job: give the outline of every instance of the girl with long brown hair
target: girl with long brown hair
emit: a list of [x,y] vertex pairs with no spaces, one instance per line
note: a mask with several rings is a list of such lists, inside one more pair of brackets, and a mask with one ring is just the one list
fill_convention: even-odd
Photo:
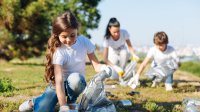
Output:
[[[107,66],[99,63],[94,53],[95,51],[95,47],[89,40],[89,39],[83,36],[78,36],[78,29],[79,25],[77,20],[73,14],[69,10],[64,13],[60,15],[53,21],[52,28],[52,32],[51,36],[48,41],[46,57],[47,61],[45,68],[45,78],[49,85],[43,94],[35,98],[26,101],[20,105],[19,110],[24,111],[32,110],[35,112],[53,112],[56,105],[58,101],[60,106],[60,111],[64,112],[68,112],[69,109],[73,109],[73,105],[76,101],[78,96],[82,93],[86,86],[85,75],[85,66],[86,60],[85,56],[87,56],[92,64],[96,72],[101,72],[99,71],[105,70],[109,74],[111,73],[111,69]],[[67,100],[66,98],[67,95]]]

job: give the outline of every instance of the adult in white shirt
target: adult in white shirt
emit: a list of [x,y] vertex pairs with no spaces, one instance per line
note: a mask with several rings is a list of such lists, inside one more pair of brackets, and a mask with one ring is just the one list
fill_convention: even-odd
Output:
[[114,71],[111,77],[113,79],[114,79],[118,80],[119,78],[120,73],[123,73],[124,70],[128,60],[130,56],[130,54],[135,58],[139,59],[139,57],[135,55],[135,51],[133,47],[132,46],[131,42],[129,38],[130,37],[128,32],[126,30],[122,29],[120,29],[120,25],[119,21],[116,18],[112,17],[114,18],[110,18],[110,19],[107,26],[105,34],[103,43],[104,51],[104,62],[112,67],[113,67]]

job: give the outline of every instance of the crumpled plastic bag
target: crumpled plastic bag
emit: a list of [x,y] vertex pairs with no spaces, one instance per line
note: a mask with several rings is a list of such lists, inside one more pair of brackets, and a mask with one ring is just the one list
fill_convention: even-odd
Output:
[[114,105],[111,101],[106,98],[105,90],[104,89],[104,85],[103,81],[107,78],[111,76],[104,71],[101,72],[97,73],[92,79],[88,85],[85,89],[83,93],[79,107],[79,112],[116,112],[115,106]]
[[184,108],[183,112],[200,112],[200,99],[194,98],[185,98],[182,103],[183,105],[183,110]]
[[130,81],[130,79],[136,74],[135,71],[137,70],[135,70],[137,63],[136,61],[131,61],[125,68],[125,72],[123,76],[119,79],[120,83],[120,85],[125,86],[127,86],[129,81]]
[[149,71],[145,74],[151,79],[156,80],[156,82],[160,82],[164,79],[169,75],[173,74],[178,67],[178,65],[176,61],[172,59],[168,60],[161,64],[155,67],[149,69]]

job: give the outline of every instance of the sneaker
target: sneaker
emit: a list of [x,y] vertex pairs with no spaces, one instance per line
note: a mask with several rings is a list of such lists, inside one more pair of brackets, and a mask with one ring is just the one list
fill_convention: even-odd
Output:
[[19,106],[19,111],[22,112],[26,112],[33,111],[33,109],[34,108],[30,107],[29,102],[33,101],[32,100],[28,100],[24,102]]
[[166,91],[172,91],[173,90],[172,85],[173,84],[165,84]]
[[157,86],[157,82],[155,81],[151,81],[153,82],[151,86],[153,88]]

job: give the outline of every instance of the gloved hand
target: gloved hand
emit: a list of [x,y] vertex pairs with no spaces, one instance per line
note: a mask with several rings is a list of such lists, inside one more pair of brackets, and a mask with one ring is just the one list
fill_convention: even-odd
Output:
[[70,112],[69,106],[60,106],[59,111],[60,112]]
[[132,57],[131,60],[135,61],[139,61],[139,57],[137,55],[133,54],[132,53]]
[[112,68],[115,70],[116,70],[116,71],[121,78],[124,74],[124,73],[123,69],[116,65]]
[[109,78],[112,74],[112,70],[111,67],[110,67],[106,65],[102,65],[101,67],[101,71],[105,71],[109,76],[108,76]]
[[128,83],[129,86],[133,89],[134,89],[138,86],[140,85],[139,78],[139,74],[137,74],[133,76]]

